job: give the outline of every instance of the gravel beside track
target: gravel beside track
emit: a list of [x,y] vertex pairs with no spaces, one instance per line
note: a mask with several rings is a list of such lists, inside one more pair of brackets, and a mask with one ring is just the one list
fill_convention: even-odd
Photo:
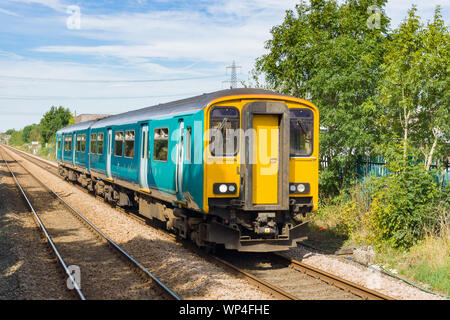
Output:
[[[50,174],[43,169],[28,161],[22,161],[23,165],[54,190],[76,209],[83,212],[85,216],[109,237],[137,259],[156,276],[180,296],[184,299],[218,299],[222,300],[237,299],[259,299],[264,300],[273,299],[273,297],[244,280],[232,274],[221,266],[207,260],[185,248],[171,237],[138,222],[117,211],[109,205],[76,188],[72,185]],[[21,161],[25,159],[19,155],[13,156]]]
[[144,282],[136,272],[124,261],[111,251],[108,245],[82,223],[57,199],[33,178],[8,155],[4,158],[10,161],[9,164],[48,231],[67,264],[79,266],[81,271],[81,287],[86,299],[163,299],[161,292],[153,283]]
[[291,294],[301,300],[361,300],[360,297],[333,286],[313,277],[293,269],[289,267],[289,263],[286,261],[273,255],[264,253],[247,253],[225,252],[219,254],[220,257],[240,268],[270,283],[275,285]]
[[74,295],[65,289],[65,281],[61,269],[49,248],[43,240],[42,235],[35,223],[28,208],[25,204],[8,169],[2,160],[0,162],[0,300],[57,300],[62,299],[66,300],[75,299]]
[[330,255],[326,255],[300,245],[298,248],[292,248],[286,255],[292,258],[303,262],[317,268],[324,270],[342,278],[387,295],[395,299],[404,300],[440,300],[445,298],[436,295],[430,294],[418,289],[399,280],[383,274],[373,269],[357,264],[351,262],[347,262],[337,257]]

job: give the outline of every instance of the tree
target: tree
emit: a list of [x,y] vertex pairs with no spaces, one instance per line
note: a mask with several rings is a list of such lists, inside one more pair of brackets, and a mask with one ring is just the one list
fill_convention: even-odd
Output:
[[378,100],[382,115],[377,123],[382,133],[382,149],[386,150],[391,147],[391,142],[401,140],[402,144],[403,164],[403,169],[407,167],[409,158],[424,159],[424,168],[429,169],[433,158],[437,151],[443,156],[448,154],[449,129],[450,117],[450,102],[448,68],[448,62],[450,61],[449,34],[440,14],[440,8],[436,7],[434,21],[425,28],[420,22],[419,18],[416,14],[417,9],[414,5],[408,12],[408,16],[393,33],[390,41],[386,46],[386,53],[381,67],[384,77],[380,83]]
[[374,105],[373,100],[380,77],[379,67],[383,60],[383,51],[387,35],[388,19],[382,13],[379,29],[369,29],[366,20],[371,16],[367,9],[375,4],[382,10],[387,0],[370,0],[346,1],[340,5],[335,0],[311,0],[309,5],[302,2],[293,10],[287,11],[284,21],[281,25],[271,28],[272,37],[265,46],[269,53],[259,58],[256,63],[256,71],[264,77],[269,86],[283,93],[311,100],[319,107],[321,118],[321,125],[327,127],[328,131],[320,136],[321,158],[328,160],[328,167],[323,170],[321,176],[321,189],[327,193],[333,193],[349,183],[354,175],[358,156],[370,153],[378,135],[374,122],[378,115],[379,110]]
[[428,24],[421,34],[423,45],[423,49],[421,53],[418,57],[418,64],[420,69],[422,90],[420,97],[420,104],[422,111],[419,115],[418,127],[418,135],[415,139],[418,147],[423,154],[425,160],[424,165],[428,171],[435,155],[441,160],[446,161],[449,154],[450,128],[450,81],[449,72],[450,50],[450,34],[442,18],[440,5],[436,8],[433,22]]
[[[408,11],[409,18],[402,23],[392,36],[392,40],[386,45],[386,53],[384,57],[384,62],[381,67],[384,73],[384,77],[379,88],[379,99],[384,108],[383,116],[380,119],[379,123],[383,131],[388,135],[392,133],[396,137],[401,136],[403,147],[403,166],[405,167],[407,163],[408,145],[409,135],[413,121],[417,123],[416,113],[418,110],[418,97],[421,89],[418,81],[419,73],[416,56],[420,54],[421,46],[420,35],[421,25],[419,19],[416,15],[416,6]],[[385,135],[383,141],[394,141],[397,139],[390,139]]]
[[23,132],[23,140],[25,143],[29,143],[32,141],[38,141],[40,138],[40,128],[38,124],[35,124],[31,125],[24,127]]
[[42,145],[51,141],[54,137],[57,131],[62,128],[68,125],[72,122],[73,124],[73,117],[69,109],[61,106],[58,107],[52,106],[50,110],[46,113],[44,115],[40,122],[41,134],[42,137],[41,142]]
[[17,131],[13,130],[13,131],[8,130],[8,132],[11,132],[11,137],[8,144],[16,146],[20,146],[24,143],[23,140],[22,135],[22,131]]

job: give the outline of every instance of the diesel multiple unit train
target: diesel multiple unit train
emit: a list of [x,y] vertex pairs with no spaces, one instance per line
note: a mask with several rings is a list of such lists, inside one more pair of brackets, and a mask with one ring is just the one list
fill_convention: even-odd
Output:
[[82,186],[117,206],[138,208],[140,214],[154,220],[183,238],[190,239],[202,247],[212,247],[219,244],[228,249],[257,252],[281,251],[293,246],[306,235],[307,214],[318,208],[318,187],[319,111],[311,102],[261,89],[229,89],[115,115],[98,120],[74,124],[59,130],[56,135],[56,155],[61,176]]

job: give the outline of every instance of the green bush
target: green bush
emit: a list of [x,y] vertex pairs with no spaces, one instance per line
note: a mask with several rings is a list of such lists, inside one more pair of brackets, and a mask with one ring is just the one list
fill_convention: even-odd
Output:
[[9,144],[15,146],[19,146],[23,144],[24,142],[22,138],[22,131],[15,131],[15,130],[11,132],[11,137],[9,141]]
[[371,208],[369,213],[371,225],[369,228],[372,242],[379,244],[385,241],[393,247],[408,248],[424,236],[426,230],[439,223],[439,218],[435,208],[435,204],[441,197],[441,192],[429,172],[424,169],[423,165],[413,165],[407,167],[403,170],[389,176],[380,178],[374,179]]

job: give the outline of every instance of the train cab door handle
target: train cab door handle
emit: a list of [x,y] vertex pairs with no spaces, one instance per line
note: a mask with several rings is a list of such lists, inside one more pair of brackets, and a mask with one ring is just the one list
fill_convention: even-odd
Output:
[[275,163],[278,162],[278,158],[271,158],[270,161],[271,163]]

